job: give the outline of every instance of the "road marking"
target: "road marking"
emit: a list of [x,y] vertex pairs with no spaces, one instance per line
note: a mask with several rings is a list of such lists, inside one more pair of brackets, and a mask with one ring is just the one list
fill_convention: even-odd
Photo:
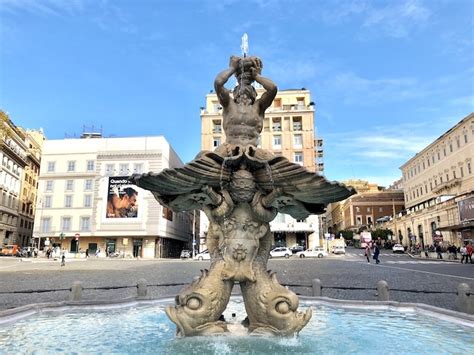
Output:
[[375,267],[379,267],[395,269],[408,271],[413,272],[418,272],[428,274],[441,276],[445,276],[462,279],[469,280],[474,280],[474,278],[459,276],[446,274],[433,272],[428,271],[411,269],[398,267],[394,266],[389,266],[378,264],[379,265],[371,263],[371,265]]

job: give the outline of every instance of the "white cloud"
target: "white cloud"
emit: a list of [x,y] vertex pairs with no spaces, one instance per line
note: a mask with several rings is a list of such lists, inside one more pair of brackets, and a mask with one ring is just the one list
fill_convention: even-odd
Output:
[[385,35],[390,37],[399,38],[408,37],[414,30],[427,24],[431,15],[431,11],[423,4],[421,0],[413,0],[395,1],[386,3],[351,0],[349,1],[341,1],[331,4],[329,9],[324,8],[321,12],[321,16],[324,22],[331,25],[338,25],[347,21],[352,21],[360,23],[360,27],[363,31],[373,36]]
[[82,11],[86,2],[91,0],[0,0],[0,12],[19,13],[26,12],[40,15],[53,16],[61,16],[64,14],[71,15]]

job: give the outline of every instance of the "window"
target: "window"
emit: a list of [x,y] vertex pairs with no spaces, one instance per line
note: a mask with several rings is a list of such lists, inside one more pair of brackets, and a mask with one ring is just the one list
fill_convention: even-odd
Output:
[[360,212],[360,208],[358,207],[356,207],[356,212]]
[[74,161],[68,161],[67,171],[70,172],[74,172],[75,170],[75,166],[76,162]]
[[446,173],[446,180],[448,183],[449,179],[449,175],[450,174]]
[[51,208],[52,204],[52,196],[48,195],[44,197],[44,202],[43,207],[46,208]]
[[92,200],[92,195],[88,194],[87,194],[85,195],[84,196],[84,207],[91,207],[92,203],[91,204]]
[[296,134],[298,135],[294,135],[294,147],[301,147],[302,145],[302,135],[300,134]]
[[272,130],[275,131],[281,131],[281,118],[273,118]]
[[467,143],[468,143],[468,137],[466,133],[464,133],[464,142]]
[[218,137],[214,137],[213,140],[213,147],[217,147],[220,146],[221,142],[221,139]]
[[437,154],[438,162],[440,159],[440,153],[438,150]]
[[74,180],[66,180],[66,185],[65,187],[66,191],[73,191],[74,185]]
[[72,207],[72,195],[65,195],[64,205],[67,209],[68,208]]
[[106,176],[112,176],[114,172],[115,168],[114,164],[106,164],[106,168],[105,173]]
[[83,231],[90,231],[90,217],[81,217],[80,224],[80,230]]
[[134,173],[140,174],[143,173],[143,163],[135,163],[134,166]]
[[371,212],[371,208],[369,207],[367,207],[367,212]]
[[276,135],[274,136],[273,137],[273,147],[276,148],[281,148],[281,137],[280,135]]
[[127,163],[122,163],[120,164],[119,165],[119,174],[122,175],[129,175],[129,164]]
[[453,146],[451,142],[449,145],[449,149],[452,154],[453,151]]
[[460,140],[458,137],[456,140],[456,144],[457,148],[460,148]]
[[94,171],[95,166],[94,161],[95,160],[88,160],[87,163],[87,171],[90,171],[88,172]]
[[54,172],[55,170],[55,162],[48,162],[47,169],[48,172]]
[[452,171],[453,175],[453,179],[456,179],[456,171],[454,170]]
[[86,179],[84,183],[84,190],[88,191],[91,190],[92,190],[92,179]]
[[297,117],[293,118],[293,130],[296,131],[301,131],[302,129],[302,121],[301,117],[295,118]]
[[473,173],[471,171],[471,164],[469,161],[467,164],[468,171],[468,175],[469,174]]
[[45,233],[50,232],[51,224],[51,219],[50,217],[46,217],[41,219],[41,227],[40,229],[42,233]]
[[218,133],[218,134],[222,133],[222,130],[221,121],[219,120],[215,121],[213,121],[213,133]]
[[50,192],[54,191],[53,190],[53,181],[51,180],[47,180],[46,183],[45,191]]
[[362,223],[362,217],[361,216],[357,216],[356,219],[356,223],[357,225],[361,225]]
[[61,228],[62,232],[67,232],[71,230],[71,217],[63,217],[62,220],[62,226]]
[[383,208],[381,207],[379,207],[379,212],[383,212]]
[[302,166],[303,162],[303,154],[300,152],[295,152],[294,155],[294,162],[297,163],[301,164]]
[[173,213],[171,209],[164,207],[163,206],[162,217],[170,221],[173,221]]
[[447,148],[443,147],[443,152],[445,158],[446,156],[446,149]]

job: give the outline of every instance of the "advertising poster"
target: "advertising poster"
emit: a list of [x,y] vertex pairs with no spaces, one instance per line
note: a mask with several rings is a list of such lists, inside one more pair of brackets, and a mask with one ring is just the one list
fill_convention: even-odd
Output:
[[130,182],[128,176],[116,176],[114,177],[109,177],[107,189],[107,195],[106,218],[137,218],[138,212],[138,205],[137,201],[138,195],[138,188]]

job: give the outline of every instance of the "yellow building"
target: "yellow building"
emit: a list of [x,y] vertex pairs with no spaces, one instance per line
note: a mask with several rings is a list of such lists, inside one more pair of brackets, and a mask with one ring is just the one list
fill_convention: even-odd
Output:
[[18,209],[19,216],[17,225],[18,237],[17,243],[21,246],[31,246],[33,242],[33,232],[34,218],[36,209],[37,193],[37,189],[39,177],[42,147],[45,137],[42,131],[38,130],[25,130],[18,128],[24,133],[27,150],[27,163],[23,171],[20,193],[20,197]]
[[[283,156],[292,162],[303,165],[310,171],[322,173],[324,168],[323,157],[322,140],[315,140],[314,123],[314,104],[311,100],[309,90],[301,89],[297,90],[285,90],[279,91],[271,106],[266,111],[258,147],[273,151],[275,155]],[[206,106],[201,108],[201,150],[213,150],[225,141],[225,134],[222,128],[222,111],[215,93],[209,93],[206,97]],[[257,92],[259,96],[263,93],[265,89],[257,88]]]
[[[264,149],[272,151],[275,155],[285,157],[290,161],[304,166],[310,171],[322,174],[324,169],[323,156],[323,140],[315,138],[315,113],[314,104],[311,100],[310,91],[304,89],[282,90],[278,92],[272,104],[266,111],[258,146]],[[279,214],[270,224],[274,237],[275,245],[291,247],[297,245],[308,247],[319,245],[319,223],[318,216],[311,216],[304,220],[296,220],[287,215]],[[206,97],[206,106],[201,108],[201,149],[212,151],[225,141],[225,134],[223,130],[223,124],[222,109],[219,104],[217,96],[212,90]],[[201,214],[201,237],[203,238],[207,229],[207,218]],[[263,93],[265,89],[255,87],[259,96]],[[201,244],[205,243],[202,239]]]
[[402,236],[405,245],[416,243],[431,244],[439,241],[459,245],[466,240],[472,240],[474,236],[474,129],[474,113],[471,113],[401,166],[405,199],[406,211],[394,220],[398,235]]

